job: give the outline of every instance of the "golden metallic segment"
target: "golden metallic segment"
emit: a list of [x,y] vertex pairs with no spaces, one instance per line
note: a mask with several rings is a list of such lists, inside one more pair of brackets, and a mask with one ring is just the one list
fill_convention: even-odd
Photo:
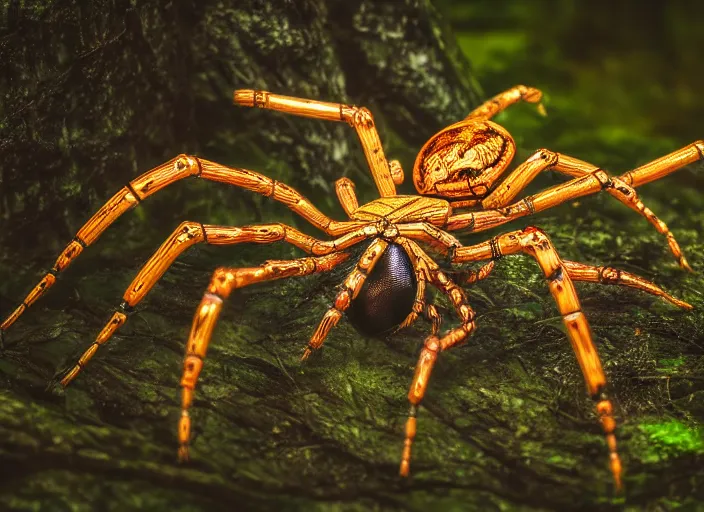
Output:
[[[558,306],[571,344],[583,374],[587,390],[590,396],[599,397],[606,385],[606,379],[585,315],[581,312],[578,298],[570,277],[568,267],[560,259],[553,245],[545,233],[537,228],[530,227],[524,230],[499,235],[489,243],[492,254],[508,255],[521,252],[534,258],[548,280],[549,288]],[[461,247],[455,254],[454,262],[461,263],[487,258],[487,243],[485,242],[474,247]],[[620,487],[620,461],[615,447],[614,422],[610,432],[606,432],[610,450],[611,468],[617,487]],[[582,276],[589,276],[588,269],[573,266],[575,272]],[[614,419],[609,416],[609,426]]]
[[379,235],[382,231],[377,224],[367,224],[335,239],[330,241],[316,241],[311,248],[312,255],[323,255],[346,249],[362,241]]
[[[433,267],[431,271],[433,284],[450,298],[462,322],[460,327],[452,329],[439,338],[434,334],[426,338],[417,363],[414,375],[409,391],[408,398],[411,405],[411,412],[407,421],[406,435],[399,473],[402,476],[408,476],[410,469],[410,460],[412,445],[416,432],[415,413],[416,407],[423,399],[427,390],[431,374],[439,353],[455,346],[462,344],[473,331],[475,327],[474,320],[474,313],[467,303],[463,291],[444,273]],[[413,241],[403,238],[397,240],[406,249],[414,265],[422,265],[431,258]],[[439,314],[437,325],[439,329]]]
[[495,96],[478,107],[468,114],[467,119],[488,119],[492,117],[510,106],[520,101],[524,101],[530,103],[538,103],[538,109],[543,105],[540,102],[542,98],[542,92],[535,88],[522,85],[517,85]]
[[346,122],[356,130],[373,177],[381,197],[389,197],[394,196],[396,192],[394,183],[371,112],[366,108],[286,96],[258,90],[236,90],[234,94],[234,100],[236,104],[249,107],[257,107],[274,110],[289,114],[325,120]]
[[18,319],[21,314],[25,311],[26,307],[24,303],[22,303],[6,318],[0,326],[0,331],[4,332],[6,330]]
[[604,284],[613,284],[637,289],[653,295],[661,297],[676,306],[685,309],[692,309],[693,306],[670,295],[660,288],[651,282],[641,277],[622,270],[609,267],[599,267],[587,265],[577,262],[563,260],[563,264],[572,280]]
[[399,235],[425,242],[441,252],[446,253],[452,248],[457,248],[462,245],[454,236],[436,227],[429,223],[410,223],[397,226]]
[[404,173],[401,164],[398,160],[392,160],[387,163],[389,163],[389,167],[392,177],[394,184],[399,185],[403,184],[404,178]]
[[35,287],[27,296],[24,301],[24,304],[28,307],[30,306],[43,295],[44,292],[54,284],[56,280],[56,276],[51,273],[47,273],[45,276]]
[[265,91],[244,89],[234,91],[234,102],[240,106],[255,107],[274,110],[289,114],[319,119],[338,121],[342,121],[341,110],[341,105],[337,103],[332,103],[315,100],[311,100],[276,94]]
[[305,360],[311,355],[312,351],[320,349],[331,329],[337,325],[343,313],[349,306],[352,300],[357,297],[368,275],[383,254],[388,245],[383,239],[377,238],[366,249],[358,261],[354,269],[348,276],[342,286],[343,290],[338,295],[333,306],[326,313],[313,334],[300,360]]
[[704,159],[704,141],[700,140],[692,143],[685,147],[652,161],[624,174],[620,178],[633,187],[639,186],[661,178],[685,166],[700,160]]
[[559,160],[559,155],[546,149],[540,149],[508,175],[490,194],[481,201],[481,205],[482,209],[487,209],[498,208],[509,203],[541,172],[552,167]]
[[[510,173],[481,203],[483,211],[475,217],[473,213],[451,219],[447,226],[448,230],[461,229],[470,229],[478,231],[494,227],[519,217],[537,212],[597,191],[601,188],[616,199],[641,215],[660,233],[665,236],[671,251],[682,268],[692,271],[676,240],[665,223],[658,219],[653,213],[639,198],[633,187],[661,177],[699,159],[704,157],[699,151],[697,144],[704,146],[700,141],[627,173],[620,177],[609,177],[606,172],[591,164],[567,155],[556,153],[546,149],[541,149]],[[523,204],[519,202],[509,206],[504,206],[519,194],[537,175],[544,170],[553,170],[574,178],[572,182],[556,187],[525,200],[530,202]],[[597,179],[600,187],[593,178]]]
[[[426,279],[425,274],[418,269],[414,264],[417,284],[416,293],[412,310],[406,318],[397,329],[397,331],[406,328],[413,324],[424,311],[426,307],[426,301],[425,297],[426,293]],[[433,332],[433,334],[437,334],[437,332]]]
[[360,258],[356,267],[367,275],[371,272],[377,262],[388,246],[388,243],[382,239],[376,239],[363,254]]
[[64,377],[61,381],[61,385],[65,387],[76,377],[98,350],[100,346],[109,340],[114,333],[126,320],[126,314],[121,311],[115,311],[108,322],[99,333],[96,339],[82,355],[74,366]]
[[410,461],[412,450],[412,444],[416,434],[416,418],[410,415],[406,422],[404,447],[400,466],[399,475],[406,478],[409,474],[410,468]]
[[[84,225],[77,233],[77,238],[84,247],[90,245],[118,218],[124,213],[138,204],[140,198],[136,197],[128,187],[124,187],[103,205]],[[151,171],[142,176],[150,175]],[[75,244],[73,240],[69,246]]]
[[390,197],[396,195],[396,191],[393,178],[387,162],[379,136],[375,126],[372,114],[368,109],[362,108],[352,107],[352,113],[345,109],[342,110],[343,118],[356,130],[363,148],[364,153],[381,197]]
[[437,335],[440,329],[442,321],[442,318],[436,306],[432,304],[429,304],[426,309],[426,314],[428,318],[432,325],[431,334],[433,335]]
[[80,366],[76,365],[62,378],[60,382],[61,386],[66,387],[77,375],[80,371]]
[[580,310],[563,317],[563,321],[566,328],[573,349],[576,355],[584,376],[586,386],[590,396],[594,396],[598,394],[606,384],[606,380],[590,331],[586,318]]
[[197,158],[183,154],[170,161],[158,166],[130,182],[131,189],[138,194],[140,200],[160,190],[170,184],[189,176],[195,176],[199,174],[200,170],[200,166]]
[[440,347],[438,338],[434,336],[429,336],[425,341],[417,362],[415,371],[409,391],[408,398],[412,405],[418,405],[424,397],[437,356]]
[[495,265],[495,261],[493,260],[484,265],[477,271],[468,271],[466,279],[465,277],[464,283],[469,284],[473,284],[479,281],[487,278],[490,273],[494,270]]
[[253,171],[245,169],[228,167],[203,159],[198,159],[201,167],[200,177],[207,180],[224,183],[246,189],[284,203],[289,208],[319,229],[333,236],[338,236],[356,227],[350,223],[335,221],[321,212],[306,198],[292,188]]
[[93,343],[83,354],[79,359],[77,366],[80,368],[84,367],[87,363],[93,356],[100,346],[96,343]]
[[354,183],[348,178],[344,177],[337,180],[335,184],[336,192],[338,199],[342,206],[346,214],[350,217],[359,207],[358,201],[356,196]]
[[126,314],[120,311],[115,311],[111,318],[98,335],[96,339],[96,343],[101,344],[105,343],[119,327],[123,325],[127,318]]
[[610,453],[610,468],[614,478],[617,491],[622,491],[622,485],[621,476],[622,472],[622,465],[617,450],[617,445],[614,433],[616,427],[616,423],[613,417],[613,408],[609,399],[602,399],[596,405],[596,410],[600,419]]
[[73,239],[62,252],[57,259],[55,263],[53,268],[58,272],[63,271],[83,250],[85,242],[82,243],[75,239]]
[[222,308],[223,299],[216,295],[210,293],[206,293],[195,313],[189,338],[187,345],[187,355],[193,355],[204,358],[214,329]]
[[215,271],[210,284],[195,314],[186,348],[183,373],[181,381],[182,393],[182,412],[178,426],[179,448],[178,452],[179,460],[184,461],[188,459],[191,430],[191,420],[188,412],[192,405],[198,377],[202,369],[203,363],[212,334],[221,311],[224,299],[228,297],[232,290],[258,282],[330,271],[349,257],[348,253],[337,253],[321,257],[310,257],[293,260],[271,260],[256,268],[222,268]]

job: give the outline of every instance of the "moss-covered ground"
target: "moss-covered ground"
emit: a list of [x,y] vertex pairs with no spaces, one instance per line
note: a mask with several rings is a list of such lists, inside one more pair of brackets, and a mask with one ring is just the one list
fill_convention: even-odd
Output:
[[[263,221],[285,221],[313,233],[278,204],[197,181],[170,186],[118,222],[62,275],[55,288],[8,331],[5,351],[0,356],[0,510],[698,510],[704,507],[704,165],[694,165],[639,190],[643,201],[670,226],[696,273],[682,272],[651,225],[604,194],[579,200],[505,227],[542,226],[565,259],[609,265],[642,275],[696,307],[692,312],[630,289],[595,284],[577,284],[610,384],[617,413],[619,450],[624,461],[625,494],[616,497],[607,466],[607,450],[576,362],[544,279],[532,259],[507,256],[487,280],[467,288],[479,329],[466,346],[441,355],[419,417],[411,479],[398,478],[407,390],[427,323],[381,341],[359,336],[346,321],[331,333],[323,351],[305,363],[298,362],[308,338],[335,294],[344,271],[242,289],[226,303],[197,390],[191,463],[176,463],[176,423],[179,415],[181,363],[192,315],[213,270],[218,265],[246,266],[300,254],[287,246],[194,247],[173,265],[126,323],[65,392],[46,385],[57,372],[69,366],[90,343],[147,256],[184,219],[238,225]],[[272,14],[275,24],[212,2],[197,16],[186,7],[158,7],[137,1],[135,12],[115,4],[102,13],[59,4],[17,15],[13,2],[1,3],[8,29],[1,50],[7,75],[27,81],[5,83],[0,148],[7,153],[0,177],[0,317],[6,315],[40,277],[79,226],[119,185],[183,149],[232,165],[248,165],[303,189],[326,212],[341,219],[330,185],[340,175],[352,176],[363,201],[375,197],[346,126],[318,129],[314,121],[276,120],[269,112],[230,114],[229,89],[253,84],[335,99],[335,94],[369,105],[377,115],[389,157],[401,157],[408,179],[415,152],[424,138],[475,103],[476,82],[487,96],[520,82],[543,88],[549,117],[519,104],[496,119],[517,138],[519,162],[543,146],[622,172],[704,137],[703,35],[684,4],[669,4],[655,13],[626,1],[622,11],[605,2],[439,2],[441,18],[425,2],[404,2],[409,12],[394,16],[394,7],[363,1],[357,13],[350,3],[296,1],[290,11]],[[41,46],[33,60],[19,51],[52,39],[36,23],[59,27],[75,39],[62,40],[68,56]],[[394,59],[437,54],[432,67],[401,66]],[[453,25],[460,48],[473,64],[471,73],[442,27]],[[565,180],[559,176],[541,175],[529,193]],[[436,295],[446,326],[454,324],[447,300]],[[418,91],[438,89],[438,103],[421,103]],[[196,19],[186,52],[185,19]],[[462,237],[471,244],[495,233]],[[355,12],[338,19],[334,7]],[[81,99],[66,107],[63,94]]]

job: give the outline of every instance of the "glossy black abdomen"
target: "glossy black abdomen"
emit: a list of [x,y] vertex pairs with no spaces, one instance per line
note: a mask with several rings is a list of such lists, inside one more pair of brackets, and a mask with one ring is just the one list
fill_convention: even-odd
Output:
[[390,243],[366,280],[360,292],[347,311],[348,317],[357,330],[368,336],[378,336],[388,333],[400,325],[411,312],[415,298],[417,287],[416,276],[411,261],[404,249],[398,244]]

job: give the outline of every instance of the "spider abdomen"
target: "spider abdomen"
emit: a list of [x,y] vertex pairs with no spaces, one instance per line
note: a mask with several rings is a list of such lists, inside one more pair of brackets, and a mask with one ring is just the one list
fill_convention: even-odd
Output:
[[399,244],[390,243],[370,273],[357,296],[352,302],[347,312],[349,319],[358,331],[369,336],[379,336],[390,332],[402,324],[412,310],[417,289],[417,280],[411,260],[403,248]]

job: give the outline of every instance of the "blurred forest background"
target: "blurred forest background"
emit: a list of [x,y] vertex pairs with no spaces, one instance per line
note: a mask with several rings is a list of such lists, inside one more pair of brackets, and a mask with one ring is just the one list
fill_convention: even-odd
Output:
[[[17,510],[387,510],[667,510],[704,508],[704,253],[704,167],[700,162],[639,190],[643,200],[673,231],[696,273],[679,270],[661,237],[641,218],[606,195],[590,196],[504,228],[536,224],[547,230],[564,259],[614,266],[642,275],[696,307],[689,313],[635,291],[595,285],[578,285],[615,398],[627,492],[614,496],[604,441],[553,302],[534,262],[517,256],[501,260],[491,278],[466,290],[478,315],[478,331],[466,346],[442,355],[421,412],[410,481],[396,477],[407,404],[406,395],[426,323],[384,341],[361,338],[344,320],[331,334],[320,356],[301,365],[299,356],[344,276],[344,271],[244,289],[228,302],[201,375],[194,410],[193,462],[180,466],[175,458],[181,362],[192,315],[213,270],[217,265],[250,266],[267,259],[301,256],[287,246],[195,247],[182,256],[68,390],[46,389],[48,382],[89,346],[143,262],[183,219],[234,226],[279,220],[318,234],[279,204],[221,185],[189,179],[166,188],[120,219],[64,273],[55,287],[8,331],[0,363],[0,509]],[[420,0],[157,1],[1,0],[0,11],[0,318],[9,314],[90,215],[129,180],[181,152],[259,171],[296,187],[328,215],[343,218],[331,184],[342,175],[354,179],[361,202],[376,196],[354,133],[346,126],[232,106],[232,89],[247,87],[368,106],[375,115],[388,158],[400,158],[407,175],[400,192],[414,193],[409,177],[417,149],[437,130],[457,120],[486,98],[519,82],[543,89],[548,117],[540,117],[530,105],[515,105],[497,118],[516,137],[519,162],[541,146],[593,162],[616,175],[704,137],[704,37],[697,2]],[[565,180],[546,172],[527,190],[528,194]],[[442,297],[435,297],[449,325],[453,312]],[[462,238],[468,244],[490,234]]]

